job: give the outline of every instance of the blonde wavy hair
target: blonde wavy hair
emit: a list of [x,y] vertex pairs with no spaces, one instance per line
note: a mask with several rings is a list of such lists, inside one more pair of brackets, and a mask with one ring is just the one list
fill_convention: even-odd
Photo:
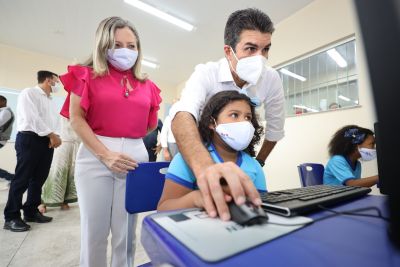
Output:
[[115,45],[115,30],[120,29],[127,27],[132,31],[135,36],[137,40],[138,57],[136,62],[132,68],[132,73],[137,80],[142,81],[147,80],[147,75],[141,73],[141,66],[142,54],[140,40],[138,33],[134,26],[130,22],[119,17],[110,17],[103,20],[99,25],[96,31],[94,48],[92,54],[82,65],[89,66],[93,68],[93,72],[95,76],[103,76],[108,74],[107,53],[107,49],[114,49]]

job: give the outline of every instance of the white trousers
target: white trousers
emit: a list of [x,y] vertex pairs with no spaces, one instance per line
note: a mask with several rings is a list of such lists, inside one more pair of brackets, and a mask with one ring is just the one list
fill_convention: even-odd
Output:
[[[81,232],[81,243],[80,266],[85,267],[107,267],[107,239],[111,231],[111,244],[112,248],[111,267],[123,267],[127,266],[126,248],[126,231],[127,213],[125,209],[125,198],[126,176],[112,172],[82,144],[81,144],[77,154],[75,173],[75,179],[80,210]],[[97,136],[100,141],[111,151],[120,152],[128,155],[138,162],[148,162],[148,155],[142,139],[114,138],[109,137]],[[133,225],[134,229],[136,225],[136,216]]]

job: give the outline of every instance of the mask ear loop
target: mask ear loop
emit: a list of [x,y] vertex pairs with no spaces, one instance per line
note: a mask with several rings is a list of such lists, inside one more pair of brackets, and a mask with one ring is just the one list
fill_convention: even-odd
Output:
[[211,117],[211,118],[214,123],[215,128],[217,128],[218,125],[214,117]]
[[[237,75],[237,73],[235,69],[234,69],[230,60],[228,58],[228,62],[230,66],[230,67],[235,74]],[[236,55],[235,52],[234,52],[232,47],[230,45],[229,47],[234,56],[238,63],[239,60]]]

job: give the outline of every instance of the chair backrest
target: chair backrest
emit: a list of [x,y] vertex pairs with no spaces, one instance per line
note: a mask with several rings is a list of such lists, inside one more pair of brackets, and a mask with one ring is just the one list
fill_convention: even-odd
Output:
[[298,166],[298,170],[302,186],[304,187],[314,185],[324,184],[323,183],[324,165],[316,163],[303,163]]
[[170,162],[148,162],[144,163],[140,163],[136,169],[128,172],[126,180],[126,186],[125,207],[128,213],[136,213],[155,210],[162,193],[165,179],[165,174]]

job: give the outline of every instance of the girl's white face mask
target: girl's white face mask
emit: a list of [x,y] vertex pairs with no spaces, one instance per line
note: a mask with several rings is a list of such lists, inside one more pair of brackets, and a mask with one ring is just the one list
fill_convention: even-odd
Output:
[[370,161],[375,159],[376,157],[376,149],[373,149],[361,147],[361,149],[359,146],[358,150],[361,156],[361,159],[364,161]]
[[126,48],[120,48],[116,49],[108,49],[107,52],[107,61],[117,69],[121,71],[125,71],[130,69],[133,67],[137,60],[138,56],[138,51]]
[[254,135],[255,130],[252,124],[248,121],[244,121],[240,122],[236,122],[230,123],[218,124],[215,130],[224,142],[233,149],[237,151],[242,151],[248,147]]
[[258,55],[238,59],[235,53],[232,48],[230,48],[233,54],[237,61],[236,70],[236,72],[240,79],[241,79],[252,85],[256,85],[260,77],[265,66],[267,60],[264,56]]

